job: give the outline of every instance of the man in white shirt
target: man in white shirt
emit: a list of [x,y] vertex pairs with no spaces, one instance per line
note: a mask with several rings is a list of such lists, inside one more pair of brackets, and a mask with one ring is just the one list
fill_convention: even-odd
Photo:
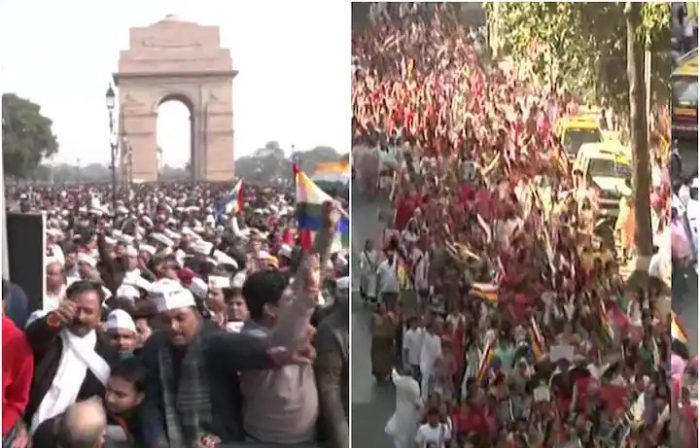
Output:
[[428,399],[434,382],[435,372],[435,363],[442,355],[442,347],[439,334],[440,334],[442,322],[439,317],[429,325],[424,333],[420,357],[421,385],[421,395],[425,401]]
[[436,408],[431,408],[428,412],[428,422],[419,427],[415,440],[418,448],[446,448],[448,443],[451,439],[451,432],[447,424],[440,422],[440,411]]
[[414,287],[418,294],[418,298],[421,304],[426,303],[429,293],[430,287],[429,283],[430,261],[429,252],[421,248],[419,243],[413,250],[414,277]]
[[409,327],[406,331],[403,338],[403,363],[410,368],[411,375],[420,385],[421,381],[421,373],[420,364],[423,341],[424,330],[420,327],[420,323],[418,317],[413,317],[408,320]]
[[377,269],[378,282],[378,291],[381,299],[387,308],[388,311],[393,311],[400,292],[400,286],[396,269],[398,262],[397,257],[392,250],[386,250],[386,257],[380,264]]

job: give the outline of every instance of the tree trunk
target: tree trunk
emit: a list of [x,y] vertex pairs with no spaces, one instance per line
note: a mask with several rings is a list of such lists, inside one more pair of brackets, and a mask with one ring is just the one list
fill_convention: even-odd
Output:
[[630,140],[633,157],[633,183],[634,215],[636,232],[635,241],[637,252],[637,261],[635,270],[645,278],[650,258],[652,254],[653,240],[651,225],[650,196],[650,160],[647,133],[647,118],[645,112],[645,92],[643,76],[644,67],[643,56],[644,52],[643,41],[636,31],[640,25],[642,4],[637,2],[626,2],[624,11],[627,31],[627,72],[629,84],[630,118]]

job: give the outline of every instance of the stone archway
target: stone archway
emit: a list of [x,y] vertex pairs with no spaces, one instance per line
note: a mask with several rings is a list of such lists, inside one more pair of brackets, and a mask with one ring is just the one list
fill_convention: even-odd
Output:
[[232,81],[238,72],[233,69],[229,50],[220,47],[219,29],[215,26],[203,26],[168,15],[165,19],[147,27],[139,27],[130,29],[130,49],[120,53],[118,72],[113,75],[118,89],[119,113],[119,142],[127,140],[130,147],[131,163],[127,163],[129,149],[120,147],[122,179],[146,182],[158,181],[158,161],[156,128],[158,107],[165,101],[176,98],[190,108],[192,124],[191,129],[191,160],[192,178],[196,181],[229,181],[234,179],[234,161],[232,107]]

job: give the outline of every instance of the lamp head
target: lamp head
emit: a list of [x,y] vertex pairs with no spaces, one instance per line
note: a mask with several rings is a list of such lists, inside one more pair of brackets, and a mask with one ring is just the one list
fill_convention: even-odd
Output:
[[113,110],[115,106],[115,94],[111,84],[110,84],[106,93],[106,104],[109,111],[113,111]]

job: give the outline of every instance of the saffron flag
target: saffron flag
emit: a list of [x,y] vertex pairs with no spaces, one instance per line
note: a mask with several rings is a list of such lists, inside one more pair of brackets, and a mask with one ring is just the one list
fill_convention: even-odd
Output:
[[351,175],[350,163],[347,160],[342,162],[324,162],[318,163],[316,168],[311,178],[314,182],[339,183],[345,185],[349,183]]
[[477,297],[492,303],[498,302],[499,296],[499,286],[494,284],[484,283],[473,283],[471,290],[471,294]]
[[237,183],[232,190],[217,203],[216,210],[217,219],[224,214],[235,214],[243,208],[243,178]]
[[571,175],[572,166],[570,161],[564,149],[561,145],[556,145],[553,149],[552,159],[555,165],[562,174],[567,175]]
[[605,337],[609,338],[610,340],[614,340],[615,332],[612,325],[611,320],[606,307],[603,301],[601,299],[600,304],[600,311],[601,326]]
[[[322,207],[325,202],[335,200],[314,183],[306,174],[302,172],[298,166],[293,166],[296,182],[296,213],[301,234],[301,245],[303,249],[312,249],[315,235],[321,228],[323,219],[322,214]],[[343,216],[338,224],[338,231],[332,249],[334,251],[338,251],[349,246],[349,229],[350,231],[349,216]]]
[[545,354],[546,350],[544,340],[542,336],[537,323],[533,317],[531,317],[530,326],[530,331],[532,339],[532,348],[534,357],[536,362],[539,362]]
[[672,340],[677,340],[684,344],[688,344],[688,338],[686,333],[682,327],[677,315],[675,312],[672,312],[671,325],[671,332]]
[[491,364],[492,359],[494,354],[493,345],[493,341],[489,341],[484,351],[480,360],[478,373],[477,374],[477,381],[481,382],[485,379]]

